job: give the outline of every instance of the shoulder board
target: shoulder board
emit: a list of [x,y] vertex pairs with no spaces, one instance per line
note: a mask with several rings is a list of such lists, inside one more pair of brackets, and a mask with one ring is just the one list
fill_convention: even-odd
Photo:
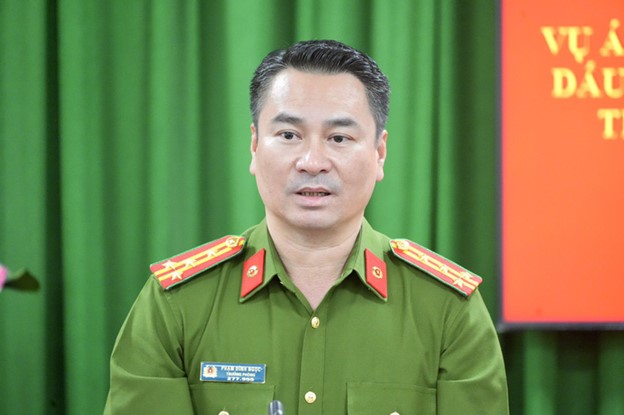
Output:
[[167,290],[181,283],[186,281],[200,273],[217,265],[235,256],[242,251],[245,244],[246,238],[239,236],[226,236],[217,240],[205,244],[175,256],[153,264],[149,267],[154,276],[165,290]]
[[411,241],[403,239],[396,239],[390,241],[392,252],[398,257],[408,263],[418,268],[467,297],[471,295],[482,281],[480,277],[470,272],[464,268],[445,258],[436,253],[425,248]]

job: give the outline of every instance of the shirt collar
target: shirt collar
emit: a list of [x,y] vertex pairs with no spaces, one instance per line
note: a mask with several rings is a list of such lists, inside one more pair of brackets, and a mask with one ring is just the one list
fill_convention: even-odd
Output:
[[[387,238],[373,229],[365,218],[351,253],[346,262],[342,273],[335,285],[339,284],[354,271],[359,279],[371,292],[384,301],[387,301],[387,290],[380,287],[387,285],[387,276],[385,270],[385,264],[383,259],[388,248]],[[383,268],[383,273],[380,275],[376,273],[379,268]],[[375,277],[371,276],[375,267]]]
[[[334,285],[338,285],[351,274],[355,273],[360,281],[375,295],[386,302],[387,297],[378,285],[380,281],[385,285],[386,281],[385,266],[383,259],[388,248],[387,238],[372,229],[369,223],[364,219],[361,229],[341,274]],[[246,301],[267,286],[272,279],[278,278],[285,287],[293,292],[297,291],[287,274],[271,238],[265,220],[243,234],[247,239],[245,250],[245,264],[241,278],[248,278],[249,267],[248,262],[257,262],[261,256],[263,261],[261,267],[263,271],[262,280],[258,281],[253,289],[244,295],[241,293],[240,302]],[[378,268],[370,264],[371,260],[380,265],[383,270],[382,276],[371,277],[373,268]]]

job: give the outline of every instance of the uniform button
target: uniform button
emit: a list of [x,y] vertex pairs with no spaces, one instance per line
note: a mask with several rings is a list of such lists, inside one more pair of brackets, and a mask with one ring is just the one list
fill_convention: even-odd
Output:
[[230,415],[229,412],[225,411],[220,411],[218,415]]
[[310,391],[306,393],[304,397],[306,402],[310,404],[314,403],[316,401],[317,397],[315,393],[311,391]]
[[320,319],[316,316],[311,319],[311,327],[315,329],[319,327],[320,325]]

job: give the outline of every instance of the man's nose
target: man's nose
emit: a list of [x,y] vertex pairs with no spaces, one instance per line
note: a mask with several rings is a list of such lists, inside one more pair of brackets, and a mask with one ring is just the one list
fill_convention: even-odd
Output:
[[331,168],[331,159],[328,157],[326,145],[322,140],[309,140],[304,144],[305,146],[301,155],[297,160],[296,167],[298,171],[305,172],[312,175],[316,175],[324,172],[328,172]]

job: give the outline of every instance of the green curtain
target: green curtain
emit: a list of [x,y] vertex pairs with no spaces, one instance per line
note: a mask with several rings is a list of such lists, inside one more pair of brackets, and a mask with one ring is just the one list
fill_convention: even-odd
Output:
[[[392,90],[386,178],[378,187],[366,215],[377,228],[394,237],[408,237],[434,249],[484,276],[482,292],[494,318],[497,314],[498,261],[497,138],[497,2],[493,0],[230,0],[47,0],[0,0],[0,261],[15,271],[25,266],[40,279],[43,288],[33,295],[5,290],[0,295],[0,414],[100,414],[108,389],[108,361],[116,333],[146,277],[149,263],[228,233],[239,233],[262,218],[263,209],[250,174],[248,83],[254,68],[267,52],[305,38],[334,38],[372,54],[391,79]],[[503,333],[501,337],[508,368],[512,414],[624,415],[624,332],[536,332]]]

